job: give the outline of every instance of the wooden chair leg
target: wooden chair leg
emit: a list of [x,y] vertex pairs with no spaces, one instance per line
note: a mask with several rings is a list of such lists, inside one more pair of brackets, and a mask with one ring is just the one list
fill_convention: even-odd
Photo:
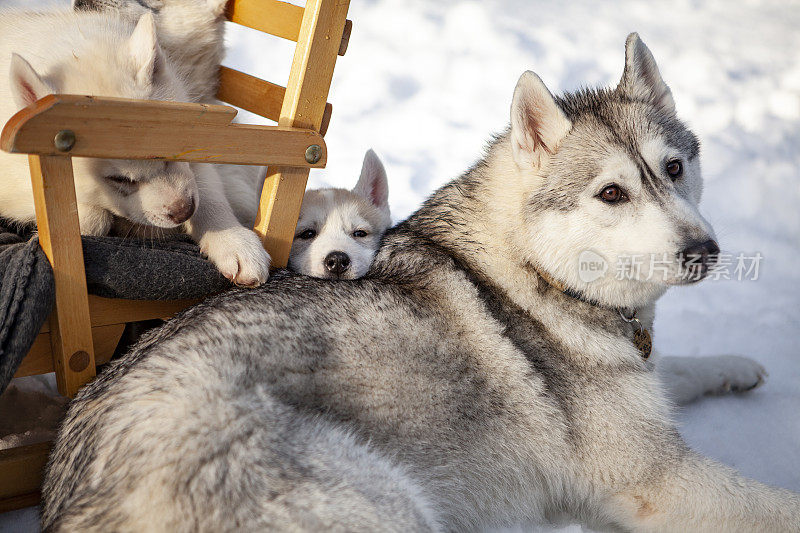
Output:
[[81,386],[94,377],[96,372],[83,256],[71,159],[63,156],[45,156],[29,155],[30,166],[40,244],[53,268],[56,292],[54,310],[50,318],[51,347],[59,392],[66,396],[73,397]]
[[[344,32],[349,0],[307,0],[297,45],[279,119],[279,125],[311,129],[321,131],[327,98],[337,57]],[[265,247],[271,256],[273,267],[286,267],[309,171],[304,168],[283,168],[269,167],[263,188],[254,230],[261,237]]]

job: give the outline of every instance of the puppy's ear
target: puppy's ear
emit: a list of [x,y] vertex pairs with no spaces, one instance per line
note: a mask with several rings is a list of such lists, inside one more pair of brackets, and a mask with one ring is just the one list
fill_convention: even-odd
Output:
[[515,89],[511,109],[511,138],[513,157],[520,169],[539,169],[550,155],[555,153],[561,141],[571,129],[571,123],[564,114],[540,78],[534,72],[526,71],[520,78]]
[[209,11],[216,17],[220,17],[225,11],[228,1],[229,0],[206,0]]
[[385,169],[381,161],[375,152],[371,148],[365,154],[360,177],[352,192],[361,196],[368,200],[374,205],[387,213],[389,212],[388,197],[388,181]]
[[129,50],[134,65],[136,80],[138,84],[147,86],[152,84],[160,60],[161,52],[157,39],[155,21],[154,16],[152,12],[148,12],[140,17],[134,30],[128,42]]
[[637,33],[631,33],[626,40],[625,66],[621,81],[616,90],[631,99],[642,100],[649,102],[670,112],[675,112],[675,104],[669,88],[665,83],[662,78],[652,53],[639,37]]
[[26,107],[44,96],[55,92],[53,88],[41,78],[31,65],[23,58],[19,55],[13,52],[10,66],[11,88],[17,106],[21,108]]
[[72,0],[72,6],[73,10],[80,11],[100,11],[110,6],[108,0]]

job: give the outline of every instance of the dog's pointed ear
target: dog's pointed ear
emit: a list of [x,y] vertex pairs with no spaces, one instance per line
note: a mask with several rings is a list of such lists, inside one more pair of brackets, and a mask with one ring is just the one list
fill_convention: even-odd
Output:
[[626,40],[625,67],[621,80],[617,88],[619,92],[632,99],[644,100],[652,103],[658,107],[671,112],[675,112],[675,104],[670,90],[662,78],[655,60],[651,52],[636,33],[631,33]]
[[72,6],[73,10],[80,11],[98,11],[106,7],[104,2],[99,2],[96,0],[72,0]]
[[21,108],[28,106],[47,94],[54,93],[54,89],[46,82],[42,79],[32,66],[20,55],[13,53],[10,66],[11,88],[16,104]]
[[222,16],[226,9],[229,0],[207,0],[207,6],[211,13],[216,17]]
[[511,109],[511,138],[513,157],[517,165],[522,169],[540,168],[548,156],[556,152],[559,144],[571,128],[571,123],[564,114],[547,88],[539,77],[531,71],[526,71],[519,79],[514,92]]
[[389,209],[388,198],[388,181],[385,169],[381,161],[375,152],[371,148],[365,154],[360,177],[352,192],[365,198],[378,208],[388,213]]
[[152,84],[160,58],[161,52],[157,38],[155,20],[152,12],[148,12],[140,17],[132,34],[128,42],[129,50],[132,58],[135,71],[136,81],[142,85],[148,85]]

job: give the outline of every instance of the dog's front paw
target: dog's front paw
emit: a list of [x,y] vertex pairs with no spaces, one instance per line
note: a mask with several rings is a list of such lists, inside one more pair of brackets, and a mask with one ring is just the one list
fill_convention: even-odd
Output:
[[719,376],[718,387],[714,390],[708,391],[714,394],[725,394],[731,392],[744,392],[754,389],[763,384],[768,374],[763,366],[757,362],[749,358],[735,355],[719,355],[707,359],[713,359],[714,367]]
[[240,286],[253,287],[260,285],[266,281],[269,274],[270,256],[264,249],[260,240],[254,232],[246,228],[239,226],[224,230],[207,232],[200,240],[201,251],[211,262],[215,264],[221,273],[235,284]]

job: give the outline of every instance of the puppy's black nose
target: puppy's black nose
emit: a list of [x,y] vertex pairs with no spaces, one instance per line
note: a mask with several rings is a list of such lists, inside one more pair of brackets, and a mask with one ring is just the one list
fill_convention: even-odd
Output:
[[183,223],[191,217],[195,210],[195,205],[194,198],[191,198],[187,201],[184,200],[175,202],[175,203],[168,207],[167,217],[176,224]]
[[342,275],[350,266],[350,259],[348,255],[341,251],[335,251],[328,254],[325,258],[324,262],[326,270],[331,274],[338,277]]
[[694,243],[680,252],[680,259],[684,265],[710,266],[716,263],[720,249],[714,240],[708,240],[701,243]]

